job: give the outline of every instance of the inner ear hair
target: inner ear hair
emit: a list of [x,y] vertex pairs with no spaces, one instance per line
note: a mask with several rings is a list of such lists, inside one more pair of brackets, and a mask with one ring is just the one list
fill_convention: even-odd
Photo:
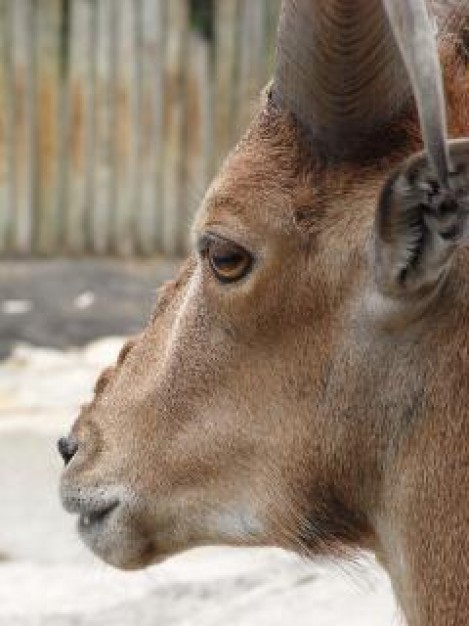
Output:
[[441,186],[425,153],[413,156],[396,170],[388,180],[382,191],[376,216],[375,231],[375,270],[377,283],[381,292],[389,296],[405,296],[411,294],[428,293],[428,289],[439,284],[449,268],[452,255],[457,245],[466,235],[469,210],[469,140],[458,140],[449,143],[452,168],[445,187]]

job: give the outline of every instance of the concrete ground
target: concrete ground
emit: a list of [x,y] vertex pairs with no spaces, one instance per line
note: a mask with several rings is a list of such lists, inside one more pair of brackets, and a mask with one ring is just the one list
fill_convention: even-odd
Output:
[[124,339],[119,337],[87,341],[102,334],[135,332],[152,306],[155,284],[170,274],[173,267],[155,264],[139,269],[130,266],[122,271],[114,264],[97,267],[92,263],[53,264],[34,267],[24,264],[0,265],[0,334],[7,359],[0,363],[0,626],[322,626],[389,626],[401,623],[386,577],[368,560],[343,568],[326,564],[314,565],[273,549],[251,550],[214,548],[189,552],[154,568],[134,573],[118,572],[102,564],[83,548],[74,531],[74,520],[60,508],[57,491],[61,463],[55,447],[56,438],[67,431],[81,404],[89,397],[95,377],[103,366],[113,361]]

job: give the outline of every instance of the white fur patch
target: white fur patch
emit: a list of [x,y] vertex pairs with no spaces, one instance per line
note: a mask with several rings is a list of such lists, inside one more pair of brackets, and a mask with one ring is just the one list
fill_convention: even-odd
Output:
[[262,523],[254,513],[246,510],[236,510],[214,513],[209,522],[210,526],[215,532],[228,540],[241,541],[249,541],[261,537],[264,533],[264,527]]
[[190,306],[194,295],[198,288],[201,280],[201,276],[200,267],[198,266],[191,277],[182,302],[178,310],[171,327],[170,334],[166,343],[166,348],[165,355],[167,360],[170,356],[172,351],[178,340],[181,329],[181,326],[187,310]]

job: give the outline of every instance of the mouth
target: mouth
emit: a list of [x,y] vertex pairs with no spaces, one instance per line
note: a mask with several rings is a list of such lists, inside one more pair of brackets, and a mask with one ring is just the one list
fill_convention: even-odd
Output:
[[78,529],[80,533],[88,533],[93,530],[98,528],[104,524],[110,516],[113,511],[119,506],[119,501],[112,502],[104,507],[92,510],[91,509],[80,513],[78,519]]
[[87,490],[71,488],[67,484],[62,483],[60,488],[62,504],[67,512],[78,517],[78,531],[82,534],[89,534],[91,530],[97,529],[101,529],[115,511],[121,504],[121,497],[114,491],[101,489],[99,490]]

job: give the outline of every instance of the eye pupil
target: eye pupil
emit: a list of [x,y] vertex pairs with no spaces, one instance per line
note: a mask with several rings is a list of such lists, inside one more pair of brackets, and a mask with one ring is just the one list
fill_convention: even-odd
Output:
[[223,255],[213,256],[213,259],[216,264],[218,268],[223,269],[229,270],[235,267],[243,261],[243,257],[239,254],[234,254],[230,255]]

